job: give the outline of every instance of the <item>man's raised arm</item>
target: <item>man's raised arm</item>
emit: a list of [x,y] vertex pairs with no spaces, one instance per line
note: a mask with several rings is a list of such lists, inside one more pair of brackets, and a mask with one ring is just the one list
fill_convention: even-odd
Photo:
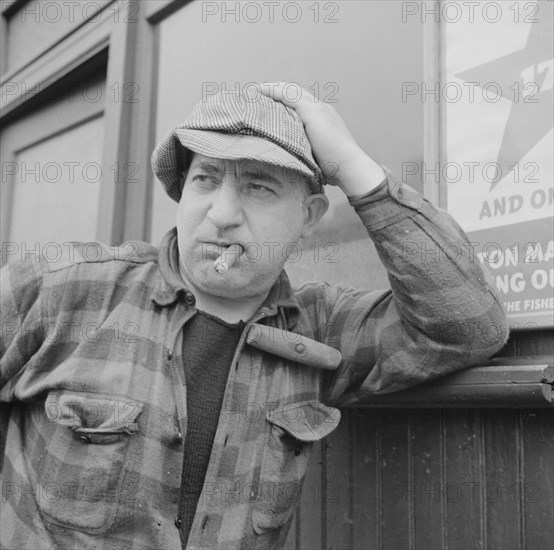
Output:
[[506,342],[508,333],[506,318],[491,277],[484,272],[474,252],[475,246],[449,214],[435,207],[414,190],[398,181],[366,155],[356,143],[341,118],[331,106],[315,101],[309,92],[302,90],[299,101],[289,102],[283,92],[283,83],[262,85],[261,92],[295,109],[302,119],[316,159],[324,174],[334,175],[329,183],[342,188],[367,229],[388,275],[391,290],[382,292],[359,290],[330,285],[305,285],[300,292],[300,299],[319,302],[318,319],[321,340],[341,350],[343,362],[328,386],[328,401],[340,405],[360,403],[368,394],[392,392],[476,363],[490,357]]

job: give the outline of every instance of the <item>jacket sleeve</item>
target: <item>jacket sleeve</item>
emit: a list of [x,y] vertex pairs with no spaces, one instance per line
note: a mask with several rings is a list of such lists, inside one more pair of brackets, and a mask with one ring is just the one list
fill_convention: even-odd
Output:
[[414,190],[400,182],[387,170],[387,180],[366,195],[350,198],[351,203],[363,222],[387,272],[391,288],[387,291],[365,291],[325,284],[318,287],[316,308],[322,341],[340,350],[343,356],[342,364],[326,383],[326,399],[334,405],[351,405],[363,402],[365,395],[393,392],[471,365],[488,358],[502,347],[508,336],[507,320],[491,276],[484,272],[475,253],[476,243],[471,243],[459,225],[444,211],[435,207]]
[[17,381],[23,374],[26,365],[32,356],[40,348],[43,338],[40,292],[42,285],[42,272],[40,263],[29,260],[9,264],[0,271],[0,317],[1,323],[0,346],[0,402],[14,401],[14,388]]

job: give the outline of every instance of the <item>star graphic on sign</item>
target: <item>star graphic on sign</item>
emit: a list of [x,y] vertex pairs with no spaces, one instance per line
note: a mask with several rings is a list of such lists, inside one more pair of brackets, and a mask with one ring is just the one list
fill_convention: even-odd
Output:
[[498,177],[491,185],[490,191],[505,178],[514,164],[522,159],[553,127],[553,76],[554,70],[553,61],[552,2],[541,2],[537,14],[538,22],[528,23],[531,27],[527,41],[524,48],[458,74],[457,77],[468,82],[474,82],[482,88],[487,88],[487,95],[499,91],[503,98],[513,101],[506,125],[497,159]]

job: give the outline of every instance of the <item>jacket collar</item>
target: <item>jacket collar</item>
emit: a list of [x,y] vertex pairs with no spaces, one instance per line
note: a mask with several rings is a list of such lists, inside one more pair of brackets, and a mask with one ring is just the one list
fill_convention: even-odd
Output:
[[[175,226],[163,237],[158,249],[159,274],[151,298],[159,306],[164,307],[170,305],[190,291],[185,285],[179,274],[179,256],[177,242],[177,231]],[[299,305],[292,289],[288,275],[283,270],[258,311],[264,311],[267,317],[277,314],[279,308],[284,308],[288,329],[295,325],[300,311]]]

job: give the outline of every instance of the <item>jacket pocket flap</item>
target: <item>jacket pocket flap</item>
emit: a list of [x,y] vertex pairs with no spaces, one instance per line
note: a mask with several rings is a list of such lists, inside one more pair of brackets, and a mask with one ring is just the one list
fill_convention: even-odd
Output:
[[270,512],[266,512],[255,508],[252,513],[252,524],[254,532],[261,535],[268,531],[283,527],[292,516],[296,507],[293,506],[289,509],[278,513]]
[[45,405],[45,411],[49,420],[58,424],[65,425],[78,432],[97,433],[134,433],[137,429],[135,421],[143,408],[143,403],[133,401],[126,397],[118,395],[101,394],[89,392],[77,392],[61,390],[49,392]]
[[280,427],[300,441],[309,442],[317,441],[328,435],[338,426],[341,416],[340,411],[336,408],[327,406],[320,402],[315,400],[286,404],[266,413],[266,417],[269,422]]

